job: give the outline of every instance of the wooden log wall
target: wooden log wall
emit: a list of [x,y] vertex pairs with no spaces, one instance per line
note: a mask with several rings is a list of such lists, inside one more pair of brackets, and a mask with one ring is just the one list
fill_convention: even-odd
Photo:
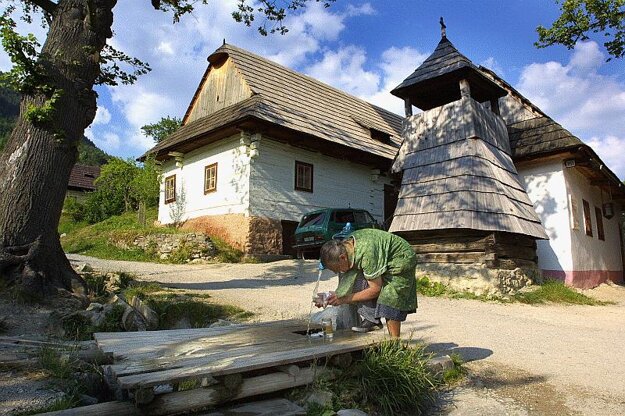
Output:
[[536,267],[537,259],[535,239],[523,235],[497,232],[493,233],[480,232],[469,230],[450,230],[433,232],[426,231],[397,233],[410,243],[416,254],[419,263],[439,263],[462,264],[468,265],[473,264],[485,264],[488,268],[511,269]]

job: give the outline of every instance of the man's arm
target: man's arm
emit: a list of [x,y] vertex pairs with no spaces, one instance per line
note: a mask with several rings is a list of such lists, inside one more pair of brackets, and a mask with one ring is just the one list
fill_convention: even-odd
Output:
[[328,304],[335,306],[342,304],[347,304],[355,302],[360,302],[375,299],[378,297],[382,287],[382,278],[380,277],[375,279],[367,281],[369,285],[367,289],[338,298],[332,293],[328,300]]

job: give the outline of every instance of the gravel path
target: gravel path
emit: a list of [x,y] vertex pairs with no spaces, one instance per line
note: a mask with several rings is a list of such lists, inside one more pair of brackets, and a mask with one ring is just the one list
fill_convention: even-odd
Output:
[[[403,334],[425,342],[434,350],[460,353],[467,362],[472,375],[467,384],[449,393],[443,402],[442,414],[463,415],[579,415],[625,415],[625,356],[622,352],[625,342],[625,288],[620,286],[602,287],[588,294],[617,302],[607,306],[564,306],[558,305],[534,306],[420,297],[418,313],[411,316],[402,329]],[[289,260],[260,264],[170,265],[101,260],[70,254],[72,262],[87,262],[96,269],[106,271],[124,271],[136,274],[140,280],[156,281],[172,287],[190,290],[206,290],[217,302],[237,305],[256,314],[253,319],[258,321],[307,317],[316,277],[316,261]],[[336,277],[326,272],[322,276],[320,290],[330,290],[336,286]]]

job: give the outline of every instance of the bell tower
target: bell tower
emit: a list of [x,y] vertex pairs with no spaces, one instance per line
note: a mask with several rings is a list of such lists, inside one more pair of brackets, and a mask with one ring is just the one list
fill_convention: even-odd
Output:
[[[514,269],[518,267],[536,268],[536,239],[547,239],[546,234],[513,164],[506,124],[499,114],[498,100],[508,92],[482,73],[479,68],[457,50],[447,37],[446,27],[441,17],[441,39],[433,53],[391,93],[404,100],[406,117],[403,126],[403,142],[393,166],[394,171],[403,175],[397,207],[389,230],[403,236],[416,248],[420,264],[472,264],[494,269]],[[423,111],[413,116],[413,107]]]

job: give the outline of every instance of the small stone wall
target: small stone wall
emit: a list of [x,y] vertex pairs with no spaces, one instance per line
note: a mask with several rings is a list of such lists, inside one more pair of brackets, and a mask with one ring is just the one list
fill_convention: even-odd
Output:
[[263,217],[251,217],[249,225],[248,239],[244,253],[264,255],[278,255],[282,253],[282,226],[280,220]]
[[206,216],[190,219],[183,224],[183,229],[199,231],[212,236],[216,236],[222,239],[235,248],[241,250],[247,255],[280,255],[282,252],[282,228],[280,220],[273,219],[265,217],[247,217],[242,214],[227,214],[223,215]]
[[416,278],[427,277],[432,281],[439,282],[456,290],[470,292],[477,295],[488,294],[511,294],[528,285],[542,282],[542,274],[538,268],[495,269],[488,268],[484,265],[476,264],[468,265],[437,263],[423,263],[417,265]]
[[249,220],[251,219],[243,214],[226,214],[224,215],[204,216],[187,220],[183,225],[182,229],[202,232],[209,235],[220,238],[238,250],[245,251],[247,241],[249,226]]
[[199,260],[208,260],[216,255],[216,249],[209,237],[202,233],[188,233],[184,234],[153,234],[145,236],[140,236],[134,239],[133,246],[140,248],[147,252],[152,251],[162,259],[170,258],[173,255],[180,255],[183,253],[188,256],[188,261]]

